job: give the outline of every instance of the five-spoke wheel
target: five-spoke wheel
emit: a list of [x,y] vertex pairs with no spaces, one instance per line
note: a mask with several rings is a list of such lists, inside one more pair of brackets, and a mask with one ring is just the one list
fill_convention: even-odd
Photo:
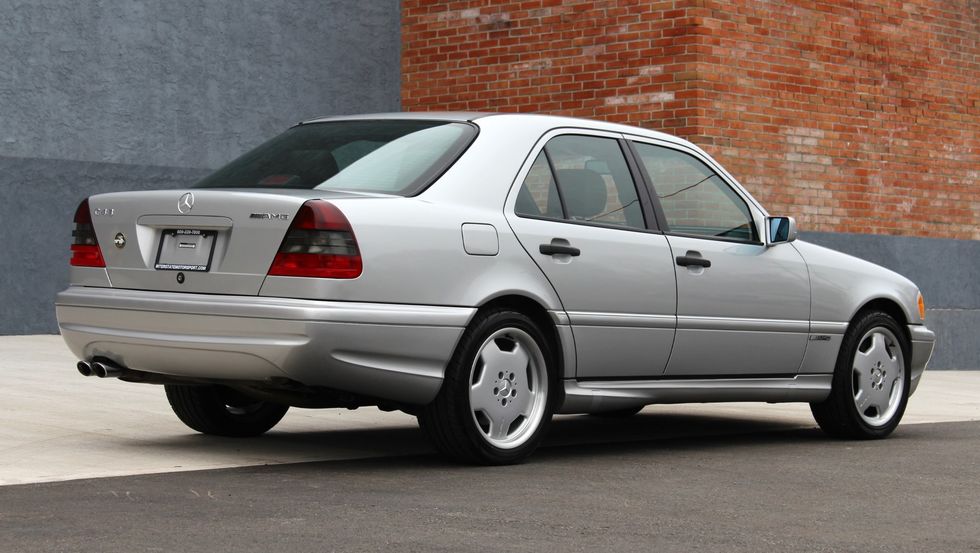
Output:
[[841,346],[830,395],[825,401],[811,404],[811,409],[820,427],[830,435],[849,438],[881,438],[890,434],[900,422],[908,400],[910,385],[910,374],[907,364],[909,346],[897,321],[886,312],[870,311],[859,316],[850,324]]
[[534,433],[544,416],[548,390],[547,368],[541,349],[528,333],[516,327],[505,327],[495,332],[486,339],[473,362],[471,370],[470,405],[474,421],[487,441],[497,447],[507,449],[519,446]]
[[487,464],[505,464],[519,462],[528,456],[537,446],[554,410],[555,371],[551,343],[538,325],[525,314],[505,308],[496,308],[480,312],[465,332],[447,368],[443,386],[437,398],[419,414],[420,424],[438,450],[454,459]]
[[905,385],[904,376],[904,356],[897,337],[885,327],[875,327],[868,331],[861,339],[854,357],[852,370],[853,384],[853,398],[859,415],[869,425],[877,427],[888,423],[893,417],[901,404]]

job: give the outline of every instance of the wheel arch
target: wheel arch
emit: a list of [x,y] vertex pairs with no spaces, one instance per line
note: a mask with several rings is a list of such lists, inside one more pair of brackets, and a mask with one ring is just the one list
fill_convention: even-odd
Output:
[[477,313],[496,308],[509,308],[524,314],[537,324],[549,341],[552,348],[556,365],[558,381],[567,377],[566,369],[569,365],[568,352],[570,344],[564,340],[553,315],[540,301],[527,295],[516,293],[507,293],[487,299],[478,309]]
[[899,302],[892,298],[886,297],[877,297],[866,301],[861,307],[857,309],[848,322],[848,329],[863,315],[871,311],[880,311],[885,313],[892,317],[898,324],[905,344],[909,349],[911,346],[911,338],[908,327],[910,323],[909,317]]

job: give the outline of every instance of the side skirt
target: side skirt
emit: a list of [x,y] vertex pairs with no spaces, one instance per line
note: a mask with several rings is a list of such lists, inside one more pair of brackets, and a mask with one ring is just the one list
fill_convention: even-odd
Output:
[[760,401],[773,403],[788,402],[818,402],[827,398],[831,390],[832,374],[809,374],[790,377],[773,377],[722,378],[588,381],[564,380],[565,397],[559,413],[563,414],[592,413],[632,408],[648,404],[738,402]]

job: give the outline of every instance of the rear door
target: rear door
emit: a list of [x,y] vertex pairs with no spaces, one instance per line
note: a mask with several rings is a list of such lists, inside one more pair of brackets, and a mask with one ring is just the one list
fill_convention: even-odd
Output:
[[808,337],[810,300],[809,276],[803,258],[789,243],[767,247],[759,237],[759,222],[763,217],[739,192],[695,152],[664,143],[636,141],[632,143],[638,162],[655,193],[654,200],[672,250],[672,259],[677,280],[677,334],[666,374],[671,376],[782,375],[796,374],[802,361]]
[[577,353],[577,377],[582,378],[637,378],[661,375],[667,363],[674,335],[675,285],[669,244],[655,226],[650,199],[638,181],[625,153],[626,145],[617,134],[567,130],[548,134],[532,152],[505,209],[509,223],[524,247],[554,286],[569,317]]

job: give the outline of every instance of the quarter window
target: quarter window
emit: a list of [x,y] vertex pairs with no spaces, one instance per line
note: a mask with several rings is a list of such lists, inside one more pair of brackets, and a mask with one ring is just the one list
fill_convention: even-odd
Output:
[[710,168],[695,157],[673,149],[641,143],[634,143],[641,162],[650,179],[664,212],[670,231],[675,233],[739,239],[749,241],[758,241],[750,210],[744,200]]
[[518,215],[558,218],[579,222],[596,223],[634,228],[646,228],[635,185],[619,143],[614,139],[574,135],[563,135],[550,140],[534,162],[518,195],[515,211]]
[[537,157],[531,167],[519,192],[515,206],[515,212],[520,215],[536,217],[563,218],[563,212],[560,198],[558,194],[557,187],[546,155],[543,150]]

